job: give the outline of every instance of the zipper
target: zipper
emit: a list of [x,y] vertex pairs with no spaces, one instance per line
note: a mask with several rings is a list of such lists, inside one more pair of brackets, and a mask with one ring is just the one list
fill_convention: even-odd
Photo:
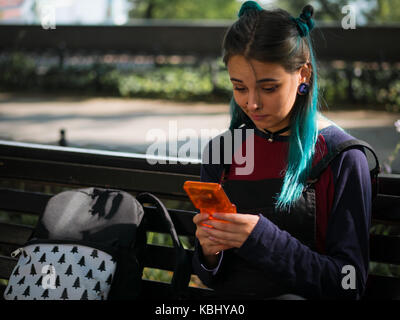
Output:
[[119,260],[118,252],[118,248],[114,248],[110,245],[104,245],[97,243],[81,240],[72,240],[50,239],[52,240],[46,239],[33,238],[28,241],[27,241],[25,245],[27,246],[36,244],[41,245],[49,244],[50,245],[54,244],[67,245],[78,245],[85,246],[91,248],[100,250],[106,253]]
[[24,249],[23,248],[19,248],[17,249],[11,253],[11,257],[16,258],[22,253],[24,252]]

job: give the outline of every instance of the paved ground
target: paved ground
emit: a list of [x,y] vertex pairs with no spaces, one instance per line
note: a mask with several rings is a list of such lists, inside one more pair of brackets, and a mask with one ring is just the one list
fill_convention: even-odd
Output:
[[[62,128],[66,130],[66,137],[69,145],[73,146],[132,152],[145,153],[149,146],[157,142],[159,152],[168,147],[167,141],[173,144],[177,139],[177,150],[181,150],[182,145],[186,145],[189,140],[194,146],[190,155],[196,158],[201,147],[195,138],[203,136],[203,143],[208,139],[208,135],[214,135],[227,128],[229,121],[228,105],[223,104],[177,103],[153,100],[106,98],[64,97],[52,95],[20,95],[0,93],[0,139],[49,144],[57,144],[60,137],[58,132]],[[323,112],[325,116],[340,125],[355,137],[365,140],[375,148],[382,163],[386,160],[400,139],[400,134],[394,129],[394,122],[400,118],[400,114],[372,111],[354,110],[356,111],[337,111]],[[400,159],[396,159],[393,165],[394,172],[400,173]]]

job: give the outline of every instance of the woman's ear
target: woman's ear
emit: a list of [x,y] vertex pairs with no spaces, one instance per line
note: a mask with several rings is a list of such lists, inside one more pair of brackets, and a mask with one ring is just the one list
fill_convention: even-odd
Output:
[[309,85],[310,81],[312,72],[312,66],[310,62],[306,62],[300,69],[299,75],[300,74],[299,84],[304,83],[308,83]]

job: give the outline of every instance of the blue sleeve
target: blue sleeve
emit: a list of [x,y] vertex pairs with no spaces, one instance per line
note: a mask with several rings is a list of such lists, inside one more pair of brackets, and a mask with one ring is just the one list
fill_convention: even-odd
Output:
[[212,283],[217,275],[218,272],[223,258],[223,252],[220,253],[219,257],[219,261],[216,267],[212,269],[208,269],[205,265],[203,256],[201,246],[197,238],[195,238],[195,248],[193,257],[192,262],[193,270],[194,272],[206,286],[211,287],[212,287]]
[[[282,230],[262,215],[249,237],[238,251],[239,256],[252,261],[277,277],[288,281],[295,294],[308,298],[327,299],[359,299],[364,292],[368,273],[369,251],[369,232],[371,212],[371,183],[367,159],[362,151],[353,149],[343,153],[332,165],[334,176],[335,189],[334,200],[327,228],[326,247],[326,254],[320,254],[310,249],[288,233]],[[348,271],[342,267],[350,265],[355,268],[356,286],[355,290],[342,285],[342,281],[348,283]]]

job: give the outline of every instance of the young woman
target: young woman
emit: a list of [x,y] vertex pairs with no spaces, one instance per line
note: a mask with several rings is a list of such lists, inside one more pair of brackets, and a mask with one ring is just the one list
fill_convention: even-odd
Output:
[[[342,143],[355,139],[319,113],[317,71],[309,33],[314,27],[312,6],[306,6],[298,18],[293,18],[284,10],[264,10],[256,2],[248,1],[240,9],[239,18],[228,30],[223,43],[224,54],[223,59],[227,67],[234,92],[231,104],[231,131],[253,129],[254,134],[246,136],[233,153],[243,152],[252,138],[254,167],[251,173],[243,175],[236,170],[241,167],[234,156],[224,164],[212,163],[211,141],[204,154],[201,175],[201,181],[221,183],[231,202],[236,205],[238,214],[218,213],[213,216],[225,222],[209,219],[208,214],[197,214],[194,218],[197,238],[193,264],[196,273],[204,283],[226,297],[270,298],[290,294],[305,298],[344,298],[357,299],[361,297],[366,287],[369,259],[369,234],[372,194],[370,173],[366,156],[361,146],[347,149]],[[327,156],[340,146],[344,151],[327,161]],[[316,166],[323,158],[325,166]]]

